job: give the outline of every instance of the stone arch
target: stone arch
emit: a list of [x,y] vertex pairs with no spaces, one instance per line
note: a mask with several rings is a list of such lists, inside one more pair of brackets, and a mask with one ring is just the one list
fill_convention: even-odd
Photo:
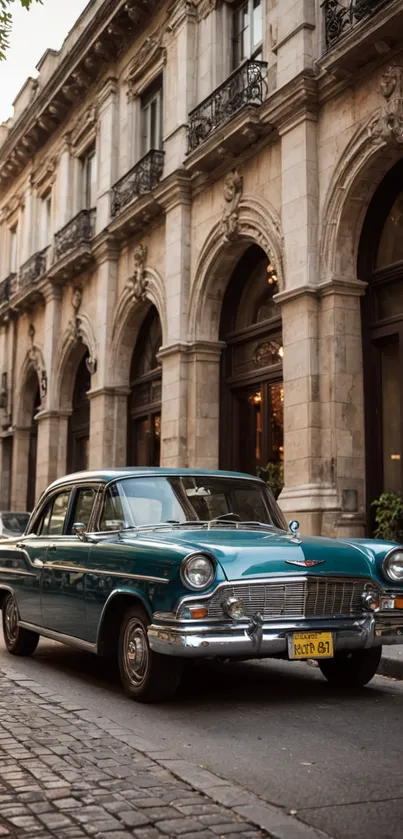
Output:
[[232,241],[228,242],[223,238],[221,222],[217,222],[210,231],[200,253],[190,298],[189,311],[189,341],[201,340],[218,341],[220,315],[224,293],[230,277],[241,256],[251,244],[258,244],[266,254],[275,267],[278,279],[279,292],[284,289],[284,257],[283,238],[280,218],[272,206],[253,196],[244,196],[239,204],[238,214],[237,237]]
[[76,373],[79,363],[88,350],[89,355],[88,363],[91,374],[96,373],[97,357],[97,349],[95,336],[91,321],[86,314],[80,312],[78,316],[73,318],[63,338],[61,345],[55,380],[55,402],[59,410],[70,410]]
[[130,377],[130,369],[133,352],[142,323],[151,305],[155,306],[160,318],[164,344],[167,333],[167,323],[164,284],[160,275],[153,269],[146,269],[144,273],[145,281],[145,293],[139,297],[134,297],[132,284],[126,285],[120,297],[114,314],[110,360],[109,367],[109,380],[116,386],[127,387]]
[[[29,427],[31,423],[36,394],[39,387],[40,390],[40,377],[39,370],[31,356],[28,352],[18,376],[18,381],[21,383],[16,395],[16,419],[15,423],[18,427],[23,428]],[[40,369],[45,369],[43,365]]]
[[343,152],[334,172],[325,201],[320,236],[320,269],[321,283],[336,280],[346,280],[350,282],[357,279],[357,259],[360,236],[366,213],[373,195],[385,175],[402,156],[402,146],[395,142],[393,135],[381,136],[373,130],[382,119],[382,111],[367,121],[354,135]]

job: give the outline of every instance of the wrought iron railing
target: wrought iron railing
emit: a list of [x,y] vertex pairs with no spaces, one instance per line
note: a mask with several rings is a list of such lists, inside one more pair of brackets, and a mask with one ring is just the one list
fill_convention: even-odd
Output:
[[54,235],[54,262],[60,259],[81,246],[90,244],[95,232],[95,209],[85,210],[81,211],[59,231]]
[[15,273],[11,273],[7,278],[0,283],[0,305],[8,301],[9,301],[12,291],[12,285],[16,275]]
[[164,161],[164,152],[160,150],[150,150],[138,163],[113,186],[112,191],[111,213],[112,217],[118,215],[124,207],[134,200],[149,193],[157,186],[161,179],[163,173]]
[[358,23],[374,14],[383,6],[387,4],[390,0],[323,0],[322,7],[324,8],[325,22],[325,35],[327,49],[332,46]]
[[24,288],[36,282],[46,271],[46,256],[47,248],[36,253],[21,266],[19,273],[19,287]]
[[188,137],[188,152],[193,151],[199,146],[218,128],[242,108],[247,105],[256,106],[262,105],[268,94],[267,73],[267,62],[249,60],[230,75],[227,80],[189,114]]

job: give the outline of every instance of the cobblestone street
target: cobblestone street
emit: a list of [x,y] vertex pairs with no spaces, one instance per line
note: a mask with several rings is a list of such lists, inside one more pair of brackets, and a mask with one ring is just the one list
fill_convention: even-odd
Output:
[[91,713],[34,682],[7,675],[0,671],[0,836],[17,836],[26,839],[83,839],[88,836],[104,839],[165,839],[179,836],[183,839],[216,839],[221,836],[231,839],[264,839],[268,834],[256,828],[230,809],[216,804],[209,798],[178,779],[169,771],[117,736],[119,729],[104,719],[102,728],[93,722]]

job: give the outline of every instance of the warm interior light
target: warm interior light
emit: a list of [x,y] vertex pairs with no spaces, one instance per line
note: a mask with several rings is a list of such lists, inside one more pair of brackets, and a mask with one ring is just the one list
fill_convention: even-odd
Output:
[[278,351],[278,354],[281,359],[284,357],[284,350],[283,346],[281,346]]

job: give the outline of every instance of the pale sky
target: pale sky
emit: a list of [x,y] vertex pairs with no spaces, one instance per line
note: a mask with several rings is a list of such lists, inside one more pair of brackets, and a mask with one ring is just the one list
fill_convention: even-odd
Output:
[[12,3],[13,29],[10,39],[10,48],[7,54],[7,59],[0,62],[0,123],[12,116],[12,103],[24,83],[29,76],[37,77],[36,65],[47,48],[60,49],[65,38],[79,16],[87,4],[89,0],[43,0],[43,4],[34,3],[29,11],[22,8],[19,2]]

